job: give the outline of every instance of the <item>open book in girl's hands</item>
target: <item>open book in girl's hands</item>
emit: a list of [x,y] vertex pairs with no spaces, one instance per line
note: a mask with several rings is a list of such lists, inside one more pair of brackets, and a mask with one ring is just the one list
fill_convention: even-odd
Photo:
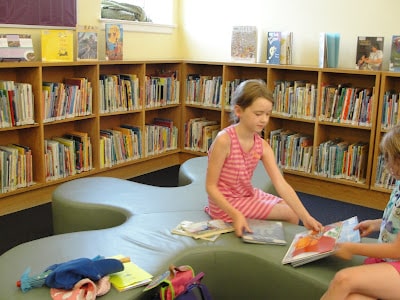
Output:
[[293,267],[295,267],[323,258],[332,255],[335,251],[337,242],[361,242],[360,234],[358,230],[354,230],[354,228],[358,223],[358,219],[355,215],[354,217],[325,226],[322,232],[307,231],[296,234],[287,252],[282,261],[282,264],[286,264],[290,263]]
[[242,239],[245,242],[249,243],[264,244],[285,245],[287,244],[284,233],[282,222],[278,221],[268,220],[248,219],[247,221],[249,226],[253,232],[251,233],[247,232],[243,234]]

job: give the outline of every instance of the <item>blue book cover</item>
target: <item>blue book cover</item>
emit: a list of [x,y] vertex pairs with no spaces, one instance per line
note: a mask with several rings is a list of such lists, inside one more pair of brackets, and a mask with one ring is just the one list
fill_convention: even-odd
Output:
[[267,56],[266,63],[269,64],[280,64],[281,43],[281,32],[268,32],[267,45]]

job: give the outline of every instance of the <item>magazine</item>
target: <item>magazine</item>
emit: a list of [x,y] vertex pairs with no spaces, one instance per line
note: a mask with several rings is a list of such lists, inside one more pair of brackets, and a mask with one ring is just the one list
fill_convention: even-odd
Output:
[[242,240],[247,243],[265,244],[284,245],[288,244],[286,242],[282,222],[278,221],[266,220],[248,219],[247,221],[249,226],[253,232],[251,233],[247,232],[242,235]]
[[197,222],[187,221],[183,221],[178,224],[175,228],[171,230],[172,233],[180,235],[188,236],[192,237],[196,239],[203,239],[211,241],[215,241],[219,236],[220,234],[224,233],[233,232],[234,228],[232,224],[216,219],[218,220],[210,220]]
[[290,264],[295,267],[332,255],[335,251],[337,242],[360,242],[361,238],[358,230],[354,230],[354,228],[358,223],[357,215],[348,219],[334,223],[325,226],[322,232],[318,233],[311,231],[302,232],[295,235],[289,248],[282,261],[282,264]]
[[356,59],[356,69],[365,70],[382,70],[383,52],[384,37],[380,37],[374,36],[373,37],[359,36],[357,40]]

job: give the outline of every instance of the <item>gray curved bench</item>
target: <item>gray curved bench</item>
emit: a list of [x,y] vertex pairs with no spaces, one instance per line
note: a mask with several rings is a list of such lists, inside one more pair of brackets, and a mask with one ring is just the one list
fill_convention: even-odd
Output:
[[[32,273],[41,273],[47,266],[81,257],[109,256],[120,254],[128,256],[140,266],[155,275],[165,271],[169,264],[190,264],[198,271],[205,271],[205,281],[215,299],[319,299],[336,271],[344,267],[361,263],[361,257],[356,257],[351,261],[344,261],[332,257],[297,268],[281,265],[281,260],[288,246],[257,245],[245,244],[232,233],[222,235],[215,243],[171,234],[170,230],[183,220],[201,221],[208,217],[203,210],[207,200],[204,183],[206,167],[206,157],[189,159],[180,167],[179,180],[181,187],[156,187],[114,178],[102,177],[83,178],[64,183],[56,189],[53,195],[53,219],[55,235],[19,245],[0,256],[0,300],[19,299],[51,299],[48,288],[36,288],[24,294],[14,285],[27,266],[31,267]],[[151,296],[139,288],[121,293],[113,289],[100,299],[147,299]],[[255,172],[253,183],[263,189],[271,192],[271,183],[260,165]],[[303,227],[284,223],[286,237],[290,241],[296,232],[303,231]]]

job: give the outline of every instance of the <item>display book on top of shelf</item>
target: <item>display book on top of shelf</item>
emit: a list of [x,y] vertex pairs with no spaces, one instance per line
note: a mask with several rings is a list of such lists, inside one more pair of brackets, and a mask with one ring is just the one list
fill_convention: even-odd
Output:
[[246,62],[250,62],[254,63],[257,62],[257,55],[258,35],[257,26],[233,26],[232,30],[231,43],[231,58],[233,61]]
[[74,35],[73,30],[63,29],[46,29],[41,31],[41,53],[43,62],[73,62],[74,58],[74,44],[73,37]]
[[280,32],[282,31],[269,31],[267,34],[267,39],[266,64],[278,64],[287,65],[292,64],[292,50],[293,36],[293,32],[286,31]]
[[383,50],[384,40],[384,36],[358,36],[357,40],[356,57],[356,69],[365,70],[382,70],[382,67],[384,55]]

